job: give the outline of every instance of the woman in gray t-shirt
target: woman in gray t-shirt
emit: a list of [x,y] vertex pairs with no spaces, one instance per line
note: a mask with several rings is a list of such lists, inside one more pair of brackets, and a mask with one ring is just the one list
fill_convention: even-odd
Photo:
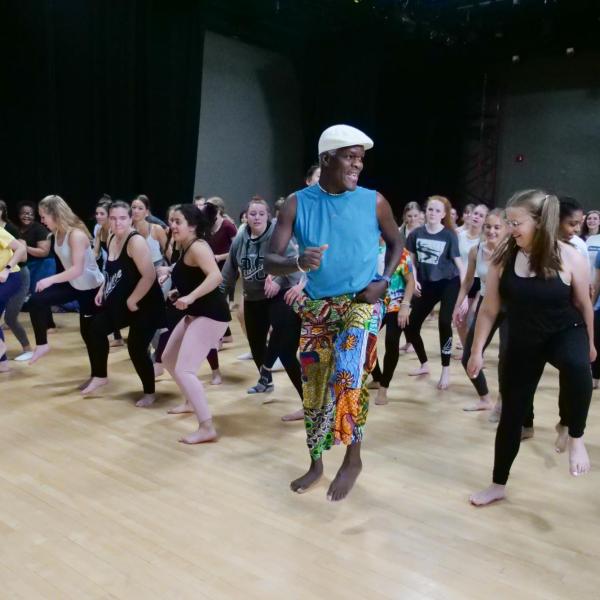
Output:
[[452,314],[464,274],[464,267],[460,257],[458,239],[451,222],[449,201],[443,196],[432,196],[427,200],[425,225],[414,230],[408,237],[406,246],[416,267],[417,287],[420,287],[421,296],[413,299],[412,312],[405,336],[413,345],[421,365],[409,375],[421,375],[429,373],[428,359],[420,332],[423,322],[437,304],[440,303],[439,320],[439,329],[442,372],[437,389],[448,389],[450,374],[450,360],[452,348]]

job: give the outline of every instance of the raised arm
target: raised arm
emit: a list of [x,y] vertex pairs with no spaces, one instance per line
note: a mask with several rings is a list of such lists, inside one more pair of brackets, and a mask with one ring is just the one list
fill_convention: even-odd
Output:
[[285,275],[299,271],[296,258],[286,256],[286,252],[289,243],[293,235],[293,228],[296,216],[297,199],[294,193],[286,199],[284,206],[280,209],[274,231],[271,238],[267,254],[265,258],[264,268],[267,273],[275,275]]
[[[401,257],[403,246],[399,230],[394,218],[390,205],[387,201],[381,194],[377,193],[376,206],[376,213],[381,234],[386,244],[386,251],[383,277],[389,279],[396,269]],[[384,295],[388,285],[387,281],[383,279],[371,282],[357,297],[357,300],[371,304],[375,303]]]

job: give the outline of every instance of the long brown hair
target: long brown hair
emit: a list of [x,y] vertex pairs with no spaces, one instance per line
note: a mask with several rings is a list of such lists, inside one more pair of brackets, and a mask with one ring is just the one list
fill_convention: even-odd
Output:
[[[559,243],[560,205],[557,197],[542,190],[524,190],[515,193],[507,203],[506,208],[525,208],[537,224],[529,257],[530,268],[536,275],[545,279],[554,277],[562,270],[562,264]],[[513,236],[509,235],[506,240],[499,245],[492,258],[492,263],[505,268],[514,257],[519,249]]]
[[433,195],[427,198],[426,208],[429,202],[434,200],[440,202],[444,205],[445,213],[445,217],[441,220],[444,227],[454,231],[454,224],[452,220],[451,213],[452,206],[448,198],[440,195]]

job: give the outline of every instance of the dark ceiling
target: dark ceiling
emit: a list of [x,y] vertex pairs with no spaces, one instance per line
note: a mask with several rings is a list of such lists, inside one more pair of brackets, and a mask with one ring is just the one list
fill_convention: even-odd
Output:
[[582,51],[600,48],[600,0],[225,0],[206,0],[208,28],[257,45],[289,52],[303,51],[315,41],[324,38],[357,39],[363,44],[383,40],[396,45],[415,44],[452,49],[458,52],[483,52],[486,56],[500,59],[522,53],[564,52],[568,46]]

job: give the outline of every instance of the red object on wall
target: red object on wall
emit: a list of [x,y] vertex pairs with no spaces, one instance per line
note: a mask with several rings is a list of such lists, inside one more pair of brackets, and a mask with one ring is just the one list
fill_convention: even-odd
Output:
[[524,162],[524,155],[522,154],[518,154],[515,159],[515,162],[519,163]]

